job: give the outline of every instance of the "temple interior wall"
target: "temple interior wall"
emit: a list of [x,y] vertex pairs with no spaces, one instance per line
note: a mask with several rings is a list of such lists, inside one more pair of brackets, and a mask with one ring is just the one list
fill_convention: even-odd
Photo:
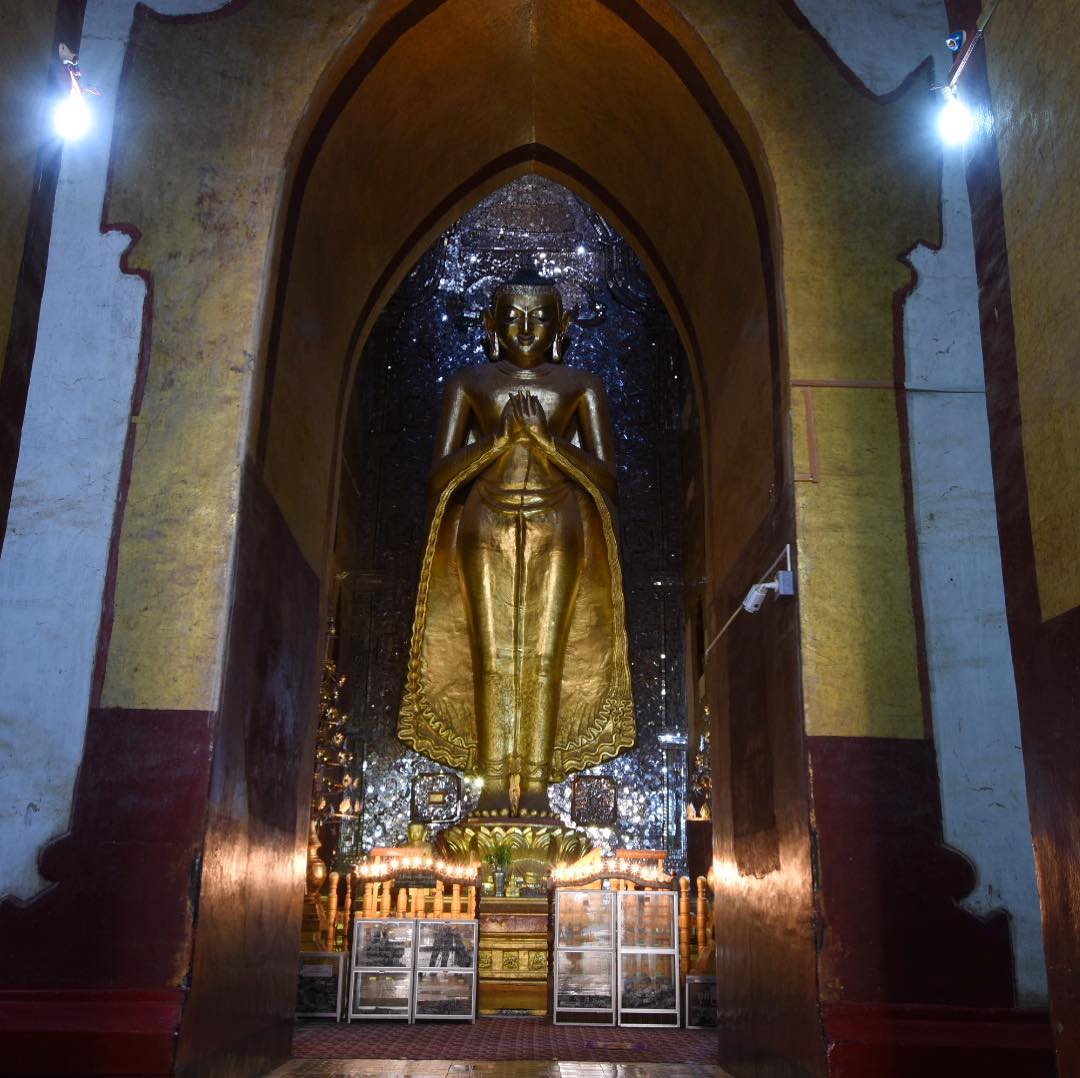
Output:
[[[943,837],[972,861],[977,881],[962,903],[985,917],[1004,907],[1009,912],[1019,998],[1032,1004],[1045,1000],[1046,983],[1034,865],[1026,850],[1030,821],[1027,809],[1014,672],[1007,627],[992,476],[978,304],[978,285],[962,147],[947,147],[941,155],[941,243],[919,242],[903,259],[913,270],[911,293],[903,297],[900,330],[903,355],[896,372],[904,387],[903,416],[922,632],[928,729],[934,738],[941,792]],[[854,78],[877,95],[892,94],[929,56],[936,84],[946,79],[951,55],[940,47],[951,25],[945,7],[935,2],[899,8],[884,3],[869,21],[863,8],[809,1],[799,6]],[[891,48],[872,48],[867,34],[887,35]]]
[[[710,653],[704,701],[715,721],[715,839],[725,1008],[747,1016],[726,1047],[732,1061],[782,1055],[792,1073],[822,1072],[817,983],[825,1002],[1012,1003],[1013,966],[1006,918],[977,923],[952,902],[975,887],[976,870],[942,846],[931,673],[921,657],[920,541],[908,531],[917,495],[905,464],[905,354],[898,301],[913,278],[901,255],[942,243],[940,154],[931,147],[927,69],[896,88],[877,70],[860,87],[786,4],[725,3],[536,5],[533,40],[511,33],[521,8],[451,0],[405,32],[351,91],[331,131],[318,133],[323,110],[364,49],[382,49],[413,5],[276,0],[237,6],[215,19],[171,21],[139,7],[117,92],[106,218],[138,238],[124,265],[145,276],[153,297],[141,356],[135,331],[145,287],[128,273],[113,293],[84,293],[95,324],[122,334],[125,376],[142,387],[113,577],[106,578],[113,499],[105,497],[78,651],[88,684],[103,602],[111,631],[85,759],[119,760],[152,729],[192,763],[182,789],[157,790],[156,819],[166,829],[183,815],[186,839],[159,851],[170,887],[203,856],[201,923],[193,960],[191,909],[182,902],[147,954],[94,955],[75,980],[179,986],[192,960],[201,995],[187,1017],[182,1060],[265,1061],[282,1052],[295,955],[282,941],[296,915],[314,670],[333,560],[338,451],[352,369],[368,329],[418,253],[479,197],[528,170],[565,182],[623,228],[653,276],[689,353],[701,417],[705,636],[709,639],[784,544],[796,541],[800,600],[743,620]],[[1038,434],[1022,447],[1030,473],[1039,591],[1046,616],[1076,612],[1061,536],[1075,490],[1048,482],[1075,436],[1049,394],[1074,338],[1059,288],[1039,289],[1040,273],[1066,282],[1075,244],[1039,250],[1027,208],[1044,182],[1035,164],[1052,147],[1055,175],[1067,175],[1067,140],[1017,107],[1002,137],[1006,224],[1017,247],[1017,352],[1024,411]],[[1010,61],[990,70],[996,94],[1038,101],[1037,73],[1062,68],[1067,49],[1053,33],[1031,36],[1005,5],[995,27]],[[71,842],[51,859],[48,924],[57,925],[68,881],[87,865]],[[104,820],[113,787],[85,771],[78,812]],[[119,869],[88,898],[105,917],[127,879]],[[53,836],[64,829],[77,757],[52,805]],[[23,932],[44,911],[4,909],[6,932]],[[1043,208],[1066,236],[1076,219],[1065,199]],[[114,277],[126,236],[99,242]],[[88,685],[79,683],[79,721],[61,731],[78,745]],[[205,842],[196,821],[206,786],[212,807]],[[26,172],[5,175],[18,207]],[[311,134],[326,138],[316,159],[303,161]],[[122,454],[117,442],[106,468],[118,484]],[[59,955],[79,926],[47,939]],[[726,115],[726,142],[702,99]],[[597,116],[624,119],[597,138]],[[698,82],[667,60],[686,55]],[[761,266],[761,237],[771,238],[771,265]],[[886,941],[877,952],[857,948],[868,936]]]
[[[1024,12],[1003,3],[994,13],[961,88],[978,119],[964,157],[972,211],[995,493],[1035,856],[1038,872],[1051,1011],[1061,1074],[1076,1068],[1080,1054],[1080,1032],[1075,1005],[1080,957],[1073,900],[1078,884],[1075,850],[1075,797],[1080,771],[1071,743],[1079,682],[1080,612],[1073,539],[1077,505],[1076,475],[1071,463],[1076,447],[1076,372],[1068,357],[1076,353],[1077,329],[1073,314],[1077,255],[1076,134],[1074,47],[1078,20],[1074,5],[1052,2]],[[987,4],[949,0],[953,22],[970,23]]]
[[1080,515],[1080,476],[1074,467],[1062,468],[1062,462],[1074,460],[1080,447],[1080,399],[1073,391],[1078,333],[1075,316],[1075,244],[1070,242],[1080,227],[1080,195],[1072,178],[1078,163],[1077,115],[1062,104],[1076,99],[1080,79],[1066,42],[1075,41],[1080,25],[1080,13],[1069,3],[1048,3],[1028,13],[1004,6],[987,28],[987,60],[990,90],[997,117],[995,132],[999,154],[1013,309],[1020,407],[1024,419],[1023,447],[1032,537],[1043,620],[1048,620],[1080,607],[1080,564],[1076,558],[1075,527]]

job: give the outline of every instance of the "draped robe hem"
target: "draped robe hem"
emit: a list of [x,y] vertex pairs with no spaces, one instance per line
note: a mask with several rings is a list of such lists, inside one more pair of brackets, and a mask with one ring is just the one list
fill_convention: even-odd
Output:
[[[606,557],[585,559],[582,588],[572,615],[549,778],[552,782],[607,760],[636,744],[636,728],[631,692],[621,568],[614,511],[603,492],[557,446],[549,455],[553,463],[588,495],[579,499],[586,534],[593,537],[598,526]],[[471,651],[463,598],[457,579],[452,546],[462,506],[454,504],[454,495],[504,451],[494,445],[448,483],[435,504],[422,562],[405,685],[398,722],[398,737],[422,755],[455,768],[472,771],[477,767],[477,741]],[[434,686],[431,671],[454,671],[453,681]],[[597,627],[595,612],[605,615],[610,608],[610,624]],[[611,639],[597,652],[597,638],[606,632]],[[581,649],[575,649],[575,640],[585,642]]]

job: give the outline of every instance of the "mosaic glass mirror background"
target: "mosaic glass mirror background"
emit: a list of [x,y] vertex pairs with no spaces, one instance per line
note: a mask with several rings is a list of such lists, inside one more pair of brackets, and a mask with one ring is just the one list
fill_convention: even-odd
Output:
[[[538,177],[524,177],[500,189],[459,220],[423,256],[377,321],[359,364],[345,445],[342,483],[351,483],[362,510],[353,567],[349,731],[364,765],[365,807],[359,826],[340,840],[339,855],[345,865],[372,847],[404,844],[415,780],[424,784],[444,768],[405,748],[395,734],[423,544],[427,481],[443,383],[461,366],[487,362],[481,316],[497,285],[529,261],[559,283],[566,306],[576,312],[565,361],[600,375],[607,388],[616,438],[624,578],[638,736],[637,748],[587,773],[610,776],[617,783],[615,828],[588,828],[596,843],[604,847],[667,849],[674,868],[684,866],[687,721],[685,659],[684,486],[681,465],[684,409],[691,398],[684,354],[670,319],[630,246],[598,214],[564,187]],[[551,787],[552,808],[570,824],[572,780]],[[466,815],[478,791],[462,775],[460,813]]]

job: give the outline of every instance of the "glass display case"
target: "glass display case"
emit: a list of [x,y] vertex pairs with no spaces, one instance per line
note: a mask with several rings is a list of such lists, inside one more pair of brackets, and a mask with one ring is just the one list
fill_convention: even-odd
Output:
[[677,945],[675,904],[676,894],[672,891],[625,891],[618,894],[620,911],[619,928],[619,945],[621,950],[649,949],[675,952]]
[[615,894],[609,891],[595,890],[559,890],[555,892],[554,931],[555,949],[554,966],[555,974],[553,1019],[556,1024],[585,1024],[614,1025],[616,1010],[613,978],[615,973],[614,934]]
[[477,924],[476,920],[430,920],[366,918],[357,917],[354,923],[348,1019],[404,1019],[411,1022],[417,1018],[474,1020],[476,995]]
[[323,1017],[340,1020],[344,982],[344,952],[301,952],[300,959],[296,1012],[297,1016],[306,1018]]
[[417,968],[448,968],[471,970],[475,969],[475,957],[477,921],[461,921],[435,920],[418,922]]
[[613,956],[611,952],[595,951],[559,951],[557,963],[557,1008],[578,1011],[613,1011]]
[[689,975],[686,978],[686,1028],[716,1028],[718,1024],[718,1002],[715,976]]
[[416,973],[415,1017],[437,1019],[473,1019],[475,1011],[475,974],[471,971],[463,971],[452,969],[424,969],[418,967]]
[[598,949],[611,951],[613,947],[613,923],[614,895],[611,891],[594,890],[572,891],[567,890],[556,892],[558,904],[556,914],[557,946],[561,949]]
[[672,891],[622,891],[617,893],[619,1017],[619,1025],[679,1026],[680,1014],[677,920],[677,894]]
[[394,971],[354,970],[353,976],[349,1019],[357,1018],[410,1019],[412,971]]
[[357,920],[355,924],[353,955],[353,968],[393,969],[411,968],[413,963],[413,939],[416,922],[412,920]]
[[410,1022],[413,1017],[413,971],[417,922],[412,920],[369,919],[357,918],[354,923],[353,945],[351,957],[348,1020],[359,1019],[402,1019]]
[[417,922],[416,980],[415,984],[414,1013],[415,1018],[474,1020],[476,1004],[476,967],[478,923],[474,920],[433,920]]

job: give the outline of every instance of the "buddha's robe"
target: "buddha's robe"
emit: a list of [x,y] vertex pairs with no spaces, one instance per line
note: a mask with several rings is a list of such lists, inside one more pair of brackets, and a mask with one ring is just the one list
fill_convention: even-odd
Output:
[[[614,756],[635,743],[636,732],[631,692],[616,508],[557,438],[553,450],[527,449],[535,458],[524,472],[506,464],[507,447],[491,446],[434,494],[419,583],[406,683],[399,718],[398,736],[426,757],[467,771],[484,773],[485,766],[501,777],[533,768],[520,727],[510,732],[505,760],[494,763],[478,753],[477,699],[470,606],[486,601],[508,619],[505,632],[511,634],[514,580],[497,580],[498,594],[471,596],[462,561],[474,555],[462,549],[464,516],[469,548],[484,544],[513,552],[529,544],[531,527],[539,544],[545,540],[540,530],[573,532],[559,556],[578,559],[577,578],[560,655],[561,679],[552,750],[546,777],[552,782]],[[494,364],[464,372],[468,391],[480,402],[481,434],[486,436],[510,393],[526,390],[542,395],[553,434],[578,440],[573,394],[597,383],[582,372],[562,370],[546,385],[521,374],[501,374]],[[520,718],[509,711],[494,718],[512,726]]]

